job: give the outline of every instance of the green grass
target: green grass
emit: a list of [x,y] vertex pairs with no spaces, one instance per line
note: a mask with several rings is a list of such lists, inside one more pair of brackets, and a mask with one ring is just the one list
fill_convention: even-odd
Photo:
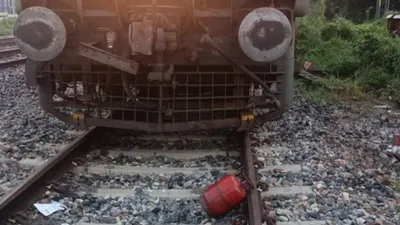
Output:
[[8,35],[13,33],[13,29],[16,19],[17,18],[5,18],[1,20],[0,21],[0,35]]
[[353,101],[366,100],[368,96],[357,83],[350,79],[340,79],[332,77],[324,78],[317,81],[305,80],[297,80],[296,84],[302,94],[303,98],[308,101],[313,103],[322,104],[336,104],[341,103],[347,101]]
[[[391,36],[386,28],[386,21],[371,22],[367,22],[363,24],[355,24],[344,18],[338,17],[333,20],[329,21],[323,17],[323,7],[314,7],[308,16],[299,19],[298,35],[296,41],[296,59],[301,62],[310,61],[315,69],[324,71],[331,75],[322,79],[318,82],[300,81],[299,84],[304,96],[313,101],[322,103],[339,101],[343,98],[346,99],[361,99],[367,95],[362,93],[374,93],[377,97],[386,98],[390,97],[395,102],[400,103],[400,38]],[[346,74],[347,78],[343,79],[337,78],[337,74]]]
[[398,192],[400,192],[400,181],[398,181],[393,184],[394,189]]

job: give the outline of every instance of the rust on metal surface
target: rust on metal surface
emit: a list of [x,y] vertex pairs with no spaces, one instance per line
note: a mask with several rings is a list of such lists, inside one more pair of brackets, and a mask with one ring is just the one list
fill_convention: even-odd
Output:
[[[261,79],[252,72],[246,68],[243,64],[240,63],[235,59],[231,57],[221,48],[212,39],[209,34],[202,35],[201,42],[209,44],[213,48],[216,50],[225,58],[240,70],[247,76],[251,78],[253,80],[263,88],[263,95],[266,96],[271,97],[275,107],[278,109],[281,107],[281,103],[279,101],[274,95],[274,94],[268,85],[264,83]],[[208,28],[205,28],[206,32],[207,32]]]
[[39,63],[31,59],[27,59],[25,65],[25,71],[24,71],[26,79],[26,84],[31,87],[35,87],[37,83],[36,82],[36,73],[39,66]]
[[243,131],[250,130],[252,129],[254,125],[254,121],[255,117],[254,114],[250,113],[242,113],[241,120],[241,126],[236,130],[239,131]]
[[122,30],[124,27],[124,21],[122,16],[121,7],[121,1],[117,0],[113,0],[113,5],[117,14],[118,22]]
[[45,193],[46,189],[44,188],[48,182],[54,179],[55,177],[63,175],[62,171],[64,171],[72,165],[71,162],[77,156],[76,154],[82,153],[87,147],[91,138],[98,132],[98,128],[92,128],[80,136],[70,144],[59,152],[52,158],[44,163],[43,165],[38,168],[18,186],[0,199],[0,221],[6,220],[18,210],[26,210],[39,198]]
[[[250,189],[248,192],[247,202],[248,208],[248,212],[247,210],[248,215],[249,225],[262,225],[262,208],[260,195],[257,189]],[[254,162],[253,153],[251,149],[251,143],[249,130],[243,132],[244,138],[243,154],[244,166],[244,171],[250,183],[256,184],[257,182],[256,170],[254,166]]]
[[[291,105],[293,78],[291,61],[295,60],[289,53],[293,46],[286,51],[282,46],[292,39],[294,0],[271,1],[230,0],[222,1],[200,0],[188,1],[184,0],[166,1],[162,0],[146,1],[88,0],[84,2],[80,0],[74,1],[63,0],[59,2],[47,2],[46,7],[60,18],[67,32],[67,42],[61,53],[55,58],[48,61],[32,75],[33,67],[29,69],[29,83],[39,87],[41,108],[67,123],[73,124],[77,122],[66,108],[73,108],[74,112],[82,110],[85,119],[81,121],[87,126],[112,127],[167,132],[186,129],[191,130],[221,128],[238,128],[242,125],[241,114],[248,112],[256,113],[254,124],[267,120],[273,120],[288,110]],[[271,57],[272,61],[254,60],[242,50],[238,38],[238,25],[246,23],[257,25],[256,30],[248,26],[248,35],[257,49]],[[198,23],[200,19],[209,30],[208,36],[205,40],[209,45],[202,44],[200,40],[204,32]],[[254,16],[252,12],[258,9],[262,11],[266,8],[273,14]],[[35,2],[24,4],[24,9],[29,11],[32,6],[40,6]],[[30,40],[39,49],[47,44]],[[261,18],[262,22],[258,23],[253,18]],[[46,31],[50,34],[60,34]],[[282,52],[282,57],[276,57]],[[75,16],[70,18],[72,12]]]
[[387,28],[391,34],[395,35],[400,36],[400,14],[391,14],[386,17],[387,21]]
[[77,53],[82,56],[86,57],[93,60],[104,64],[116,68],[134,75],[137,74],[139,67],[139,63],[124,58],[101,49],[95,47],[89,44],[80,42],[78,50]]
[[87,129],[87,127],[85,121],[85,114],[83,112],[79,111],[74,113],[73,112],[72,118],[73,116],[74,126],[77,129]]
[[[87,125],[112,127],[121,126],[128,129],[153,129],[157,131],[169,131],[187,129],[191,130],[212,128],[235,127],[241,124],[241,111],[247,109],[250,79],[238,72],[231,73],[221,72],[202,72],[202,67],[198,71],[182,72],[182,68],[175,68],[171,81],[165,80],[162,85],[164,90],[171,90],[160,96],[159,91],[160,84],[154,83],[148,80],[147,73],[139,73],[135,76],[126,76],[128,85],[135,94],[134,98],[148,105],[156,105],[158,108],[150,108],[139,105],[126,94],[122,82],[110,85],[107,92],[108,76],[112,76],[114,81],[118,81],[122,76],[121,72],[113,69],[91,66],[97,70],[96,72],[84,72],[93,78],[87,82],[79,82],[76,89],[71,88],[71,83],[82,79],[79,71],[70,70],[54,71],[59,65],[48,65],[44,74],[60,87],[53,90],[51,86],[38,88],[44,95],[52,95],[65,96],[63,101],[45,101],[49,106],[59,109],[66,107],[84,110],[88,108],[85,121]],[[279,76],[279,72],[273,73],[256,72],[256,75],[260,76],[265,83],[272,85],[274,76]],[[107,112],[115,112],[107,119],[98,116],[98,111]],[[94,87],[95,93],[91,94],[86,90]],[[58,77],[50,75],[55,73],[65,74]],[[158,107],[159,100],[163,105]],[[277,94],[282,93],[278,89]],[[221,123],[224,119],[227,123]]]
[[20,58],[15,58],[7,60],[0,62],[0,68],[6,68],[14,65],[19,64],[26,62],[27,57],[18,57]]
[[129,27],[129,42],[131,46],[131,50],[133,55],[141,54],[146,55],[152,55],[152,47],[154,38],[153,35],[153,23],[152,21],[145,18],[143,21],[137,22],[132,22]]
[[393,146],[399,146],[400,148],[400,134],[396,134],[398,135],[394,135],[393,140]]

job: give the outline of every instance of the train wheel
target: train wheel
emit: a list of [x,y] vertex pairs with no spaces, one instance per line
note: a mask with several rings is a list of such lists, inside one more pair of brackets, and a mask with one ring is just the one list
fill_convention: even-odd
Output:
[[309,13],[310,7],[310,0],[296,0],[295,4],[294,13],[296,17],[301,17],[305,16]]

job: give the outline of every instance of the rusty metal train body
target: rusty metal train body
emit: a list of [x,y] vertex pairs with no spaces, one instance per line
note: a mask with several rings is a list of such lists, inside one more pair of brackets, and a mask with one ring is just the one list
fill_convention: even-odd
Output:
[[390,33],[394,36],[400,36],[400,14],[390,14],[386,16],[387,22],[387,28]]
[[79,127],[94,126],[120,128],[154,132],[164,132],[226,128],[242,128],[253,121],[260,122],[276,119],[291,107],[293,88],[295,16],[302,16],[309,6],[306,0],[50,0],[14,0],[19,16],[14,29],[15,42],[27,56],[26,75],[29,85],[38,87],[41,107],[61,120]]

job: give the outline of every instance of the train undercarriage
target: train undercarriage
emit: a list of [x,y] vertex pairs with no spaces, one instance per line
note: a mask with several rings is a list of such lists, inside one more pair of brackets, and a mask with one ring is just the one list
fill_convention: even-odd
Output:
[[[290,108],[293,91],[295,17],[301,1],[289,0],[223,0],[219,1],[201,0],[86,0],[60,0],[56,1],[36,0],[21,0],[19,17],[14,32],[17,44],[27,56],[26,75],[29,85],[38,87],[41,107],[63,121],[83,128],[94,126],[130,129],[153,132],[164,132],[226,128],[244,129],[256,123],[277,119]],[[300,8],[304,11],[306,7],[305,2]]]

